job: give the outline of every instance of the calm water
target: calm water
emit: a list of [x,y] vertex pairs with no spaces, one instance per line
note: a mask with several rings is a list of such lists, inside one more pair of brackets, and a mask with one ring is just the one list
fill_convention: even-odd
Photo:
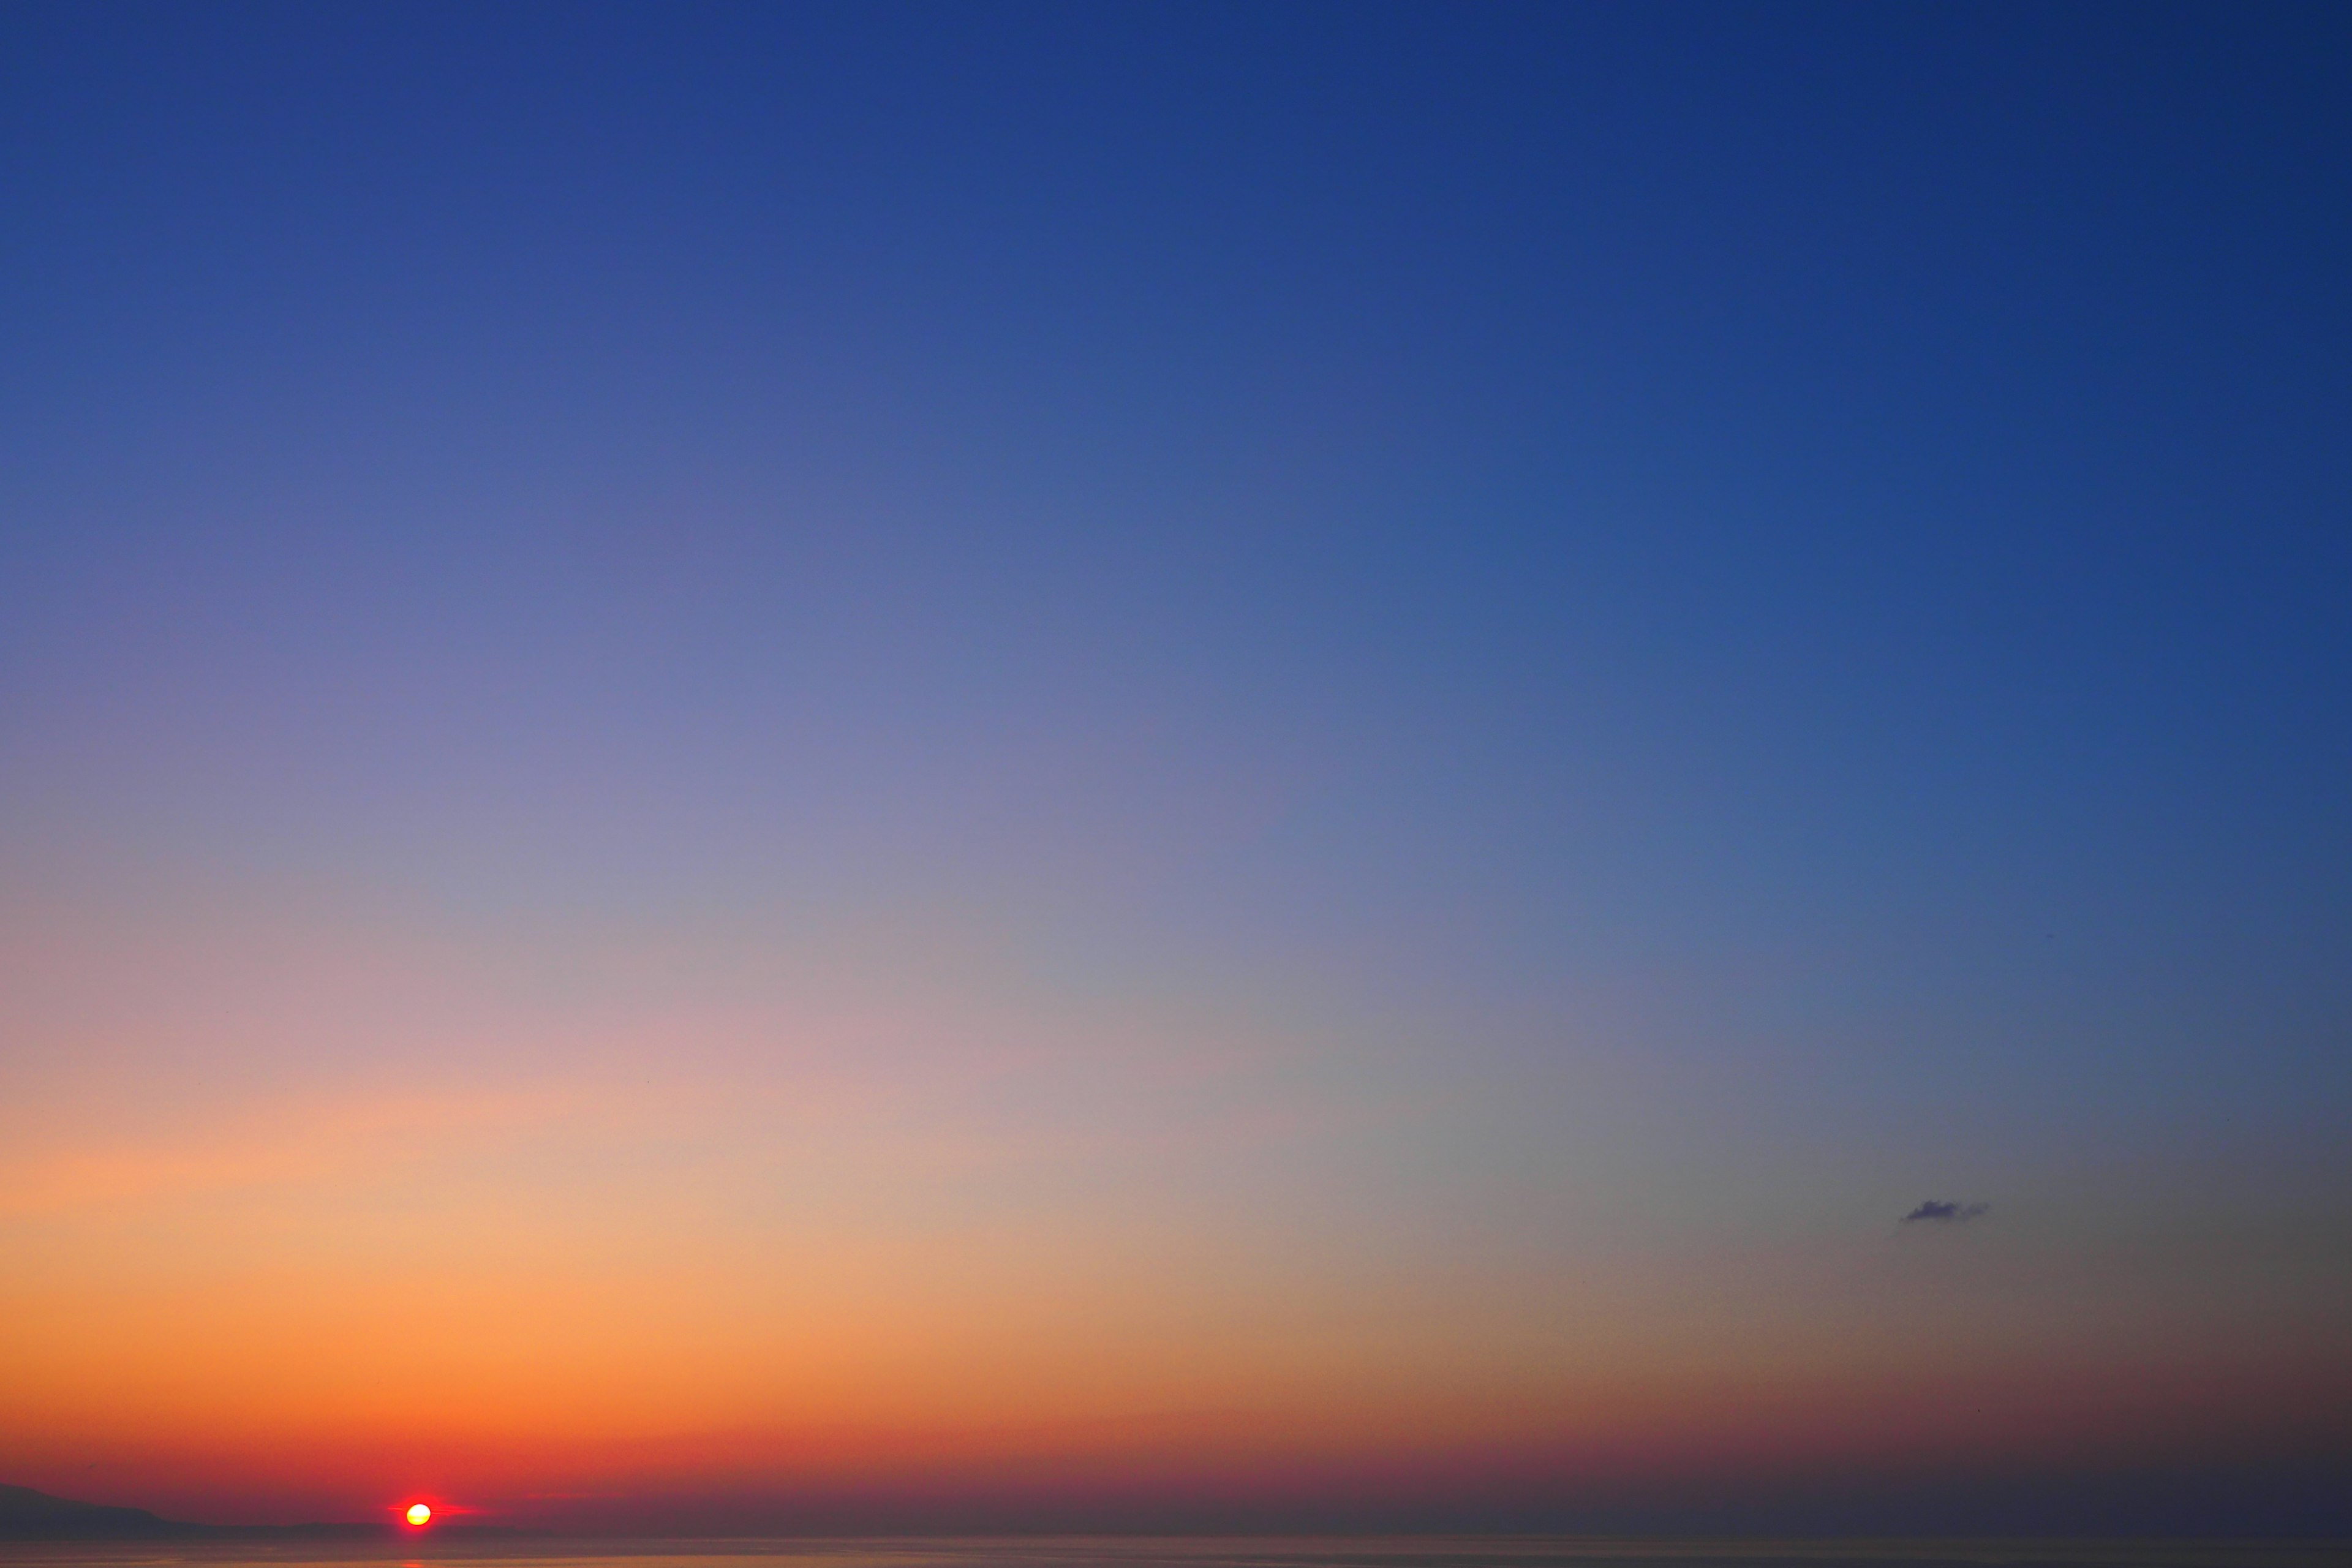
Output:
[[1154,1538],[1110,1537],[673,1541],[594,1539],[499,1542],[446,1538],[436,1542],[0,1543],[0,1562],[32,1568],[351,1568],[363,1564],[415,1564],[418,1568],[2352,1568],[2352,1542],[1633,1539],[1600,1537]]

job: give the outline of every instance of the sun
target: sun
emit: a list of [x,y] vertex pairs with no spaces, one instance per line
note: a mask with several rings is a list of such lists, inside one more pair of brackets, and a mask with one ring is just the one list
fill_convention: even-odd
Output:
[[406,1521],[412,1526],[422,1527],[431,1520],[433,1510],[422,1501],[411,1505],[405,1511]]

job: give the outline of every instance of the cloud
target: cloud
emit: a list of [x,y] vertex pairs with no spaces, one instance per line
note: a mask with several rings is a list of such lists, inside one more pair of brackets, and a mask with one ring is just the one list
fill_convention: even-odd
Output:
[[1974,1220],[1988,1213],[1990,1205],[1981,1202],[1964,1204],[1931,1199],[1921,1203],[1913,1210],[1904,1215],[1899,1223],[1906,1225],[1919,1223],[1960,1224]]

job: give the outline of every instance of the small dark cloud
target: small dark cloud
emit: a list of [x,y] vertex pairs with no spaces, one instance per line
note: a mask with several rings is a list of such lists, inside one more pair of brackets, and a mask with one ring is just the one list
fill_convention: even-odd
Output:
[[1990,1205],[1982,1202],[1964,1204],[1931,1199],[1921,1203],[1913,1210],[1902,1216],[1900,1223],[1906,1225],[1919,1223],[1962,1224],[1978,1218],[1988,1213]]

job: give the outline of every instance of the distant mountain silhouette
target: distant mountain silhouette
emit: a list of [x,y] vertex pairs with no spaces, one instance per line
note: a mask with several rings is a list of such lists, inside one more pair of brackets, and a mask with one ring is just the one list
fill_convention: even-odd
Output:
[[27,1488],[0,1485],[0,1537],[16,1539],[110,1538],[167,1535],[186,1529],[144,1510],[88,1503],[54,1497]]
[[388,1527],[372,1524],[316,1523],[288,1526],[214,1526],[165,1520],[144,1509],[89,1503],[59,1498],[26,1488],[0,1484],[0,1540],[108,1540],[201,1537],[247,1538],[261,1536],[330,1536],[373,1537],[388,1533]]

